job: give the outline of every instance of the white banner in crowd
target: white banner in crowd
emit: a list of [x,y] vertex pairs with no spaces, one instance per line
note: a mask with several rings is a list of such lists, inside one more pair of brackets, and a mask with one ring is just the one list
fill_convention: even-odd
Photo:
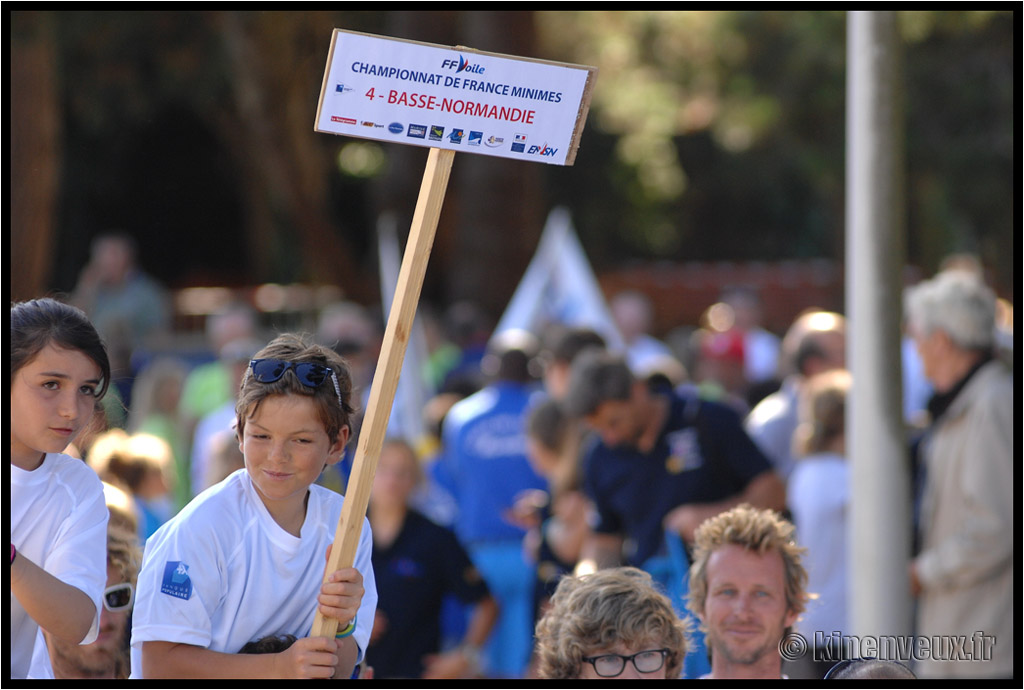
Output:
[[[425,432],[423,410],[433,393],[425,375],[425,367],[428,355],[425,335],[421,319],[414,319],[412,332],[406,350],[389,421],[389,435],[403,438],[415,445],[423,438]],[[396,219],[389,214],[381,217],[378,223],[378,241],[381,290],[385,322],[389,318],[399,274],[402,254],[397,237]]]
[[495,334],[511,328],[525,329],[541,337],[546,326],[557,323],[575,327],[588,327],[603,335],[610,349],[622,349],[622,337],[613,320],[603,293],[575,232],[568,211],[563,208],[555,208],[549,215],[536,252],[496,328]]
[[537,60],[389,38],[335,29],[316,116],[315,131],[560,165],[572,165],[589,106],[589,95],[597,68]]

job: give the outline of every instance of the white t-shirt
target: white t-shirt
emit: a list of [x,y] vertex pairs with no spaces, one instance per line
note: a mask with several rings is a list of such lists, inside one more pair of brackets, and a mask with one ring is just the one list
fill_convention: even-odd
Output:
[[220,434],[226,432],[232,432],[232,425],[236,418],[235,403],[233,399],[202,418],[196,426],[193,438],[191,461],[191,484],[193,495],[197,495],[207,487],[207,479],[212,451],[212,441]]
[[[81,590],[93,601],[96,611],[88,633],[80,644],[91,644],[98,635],[101,600],[107,579],[106,552],[108,512],[101,482],[96,473],[81,460],[62,454],[47,453],[41,466],[30,472],[11,464],[11,540],[17,549],[19,558],[25,557],[63,582]],[[39,627],[11,593],[10,646],[12,678],[25,678],[29,671]]]
[[[301,638],[310,636],[326,562],[326,549],[334,540],[343,502],[342,496],[317,484],[310,486],[306,515],[299,538],[288,533],[274,521],[254,488],[244,468],[197,496],[175,517],[158,529],[148,540],[138,580],[131,639],[131,678],[142,678],[142,642],[158,640],[189,644],[224,653],[236,653],[247,643],[270,635],[291,634]],[[378,598],[371,564],[372,540],[369,522],[364,518],[354,565],[362,573],[364,590],[354,638],[362,655],[368,644]]]
[[834,631],[847,633],[847,543],[846,534],[849,499],[849,468],[847,462],[839,455],[823,453],[808,456],[796,461],[787,486],[787,503],[792,514],[798,543],[807,549],[804,562],[808,575],[807,591],[817,594],[819,598],[809,601],[796,627],[812,645],[817,631],[827,639]]
[[32,657],[28,678],[32,680],[55,680],[55,674],[53,670],[44,636],[42,630],[37,630],[37,638]]

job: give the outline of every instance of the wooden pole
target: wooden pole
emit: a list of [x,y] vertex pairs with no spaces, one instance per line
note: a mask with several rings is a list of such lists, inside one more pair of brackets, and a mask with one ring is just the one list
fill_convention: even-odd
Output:
[[[429,154],[391,309],[385,331],[380,355],[371,386],[370,394],[332,550],[325,569],[324,582],[329,574],[341,568],[352,566],[359,542],[362,522],[366,513],[376,467],[387,429],[390,414],[426,270],[455,152],[450,150],[431,148]],[[340,621],[322,616],[318,608],[310,635],[335,637]]]

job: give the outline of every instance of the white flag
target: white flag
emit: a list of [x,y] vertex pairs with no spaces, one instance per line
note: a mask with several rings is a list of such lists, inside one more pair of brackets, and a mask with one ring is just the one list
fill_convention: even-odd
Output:
[[568,211],[563,208],[555,208],[549,215],[536,252],[494,332],[499,333],[512,328],[524,329],[542,337],[546,326],[557,323],[572,327],[584,327],[592,329],[602,335],[610,349],[622,349],[622,337],[612,318],[607,303],[572,225]]
[[[426,341],[421,322],[414,318],[411,336],[408,342],[389,420],[388,434],[403,438],[415,447],[422,439],[425,433],[423,415],[423,409],[433,393],[425,375],[425,364],[427,356]],[[393,216],[386,214],[379,219],[377,224],[382,304],[385,322],[387,322],[397,286],[401,262],[401,255],[397,237],[396,222]]]

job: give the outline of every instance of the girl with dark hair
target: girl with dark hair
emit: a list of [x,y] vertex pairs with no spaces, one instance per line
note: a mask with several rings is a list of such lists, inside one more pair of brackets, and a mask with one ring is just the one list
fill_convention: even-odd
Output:
[[63,451],[90,422],[109,384],[110,366],[104,345],[86,315],[78,309],[48,298],[14,304],[11,308],[11,607],[11,677],[27,677],[39,627],[58,639],[87,645],[98,637],[101,600],[106,582],[106,539],[108,515],[101,482],[93,470]]

